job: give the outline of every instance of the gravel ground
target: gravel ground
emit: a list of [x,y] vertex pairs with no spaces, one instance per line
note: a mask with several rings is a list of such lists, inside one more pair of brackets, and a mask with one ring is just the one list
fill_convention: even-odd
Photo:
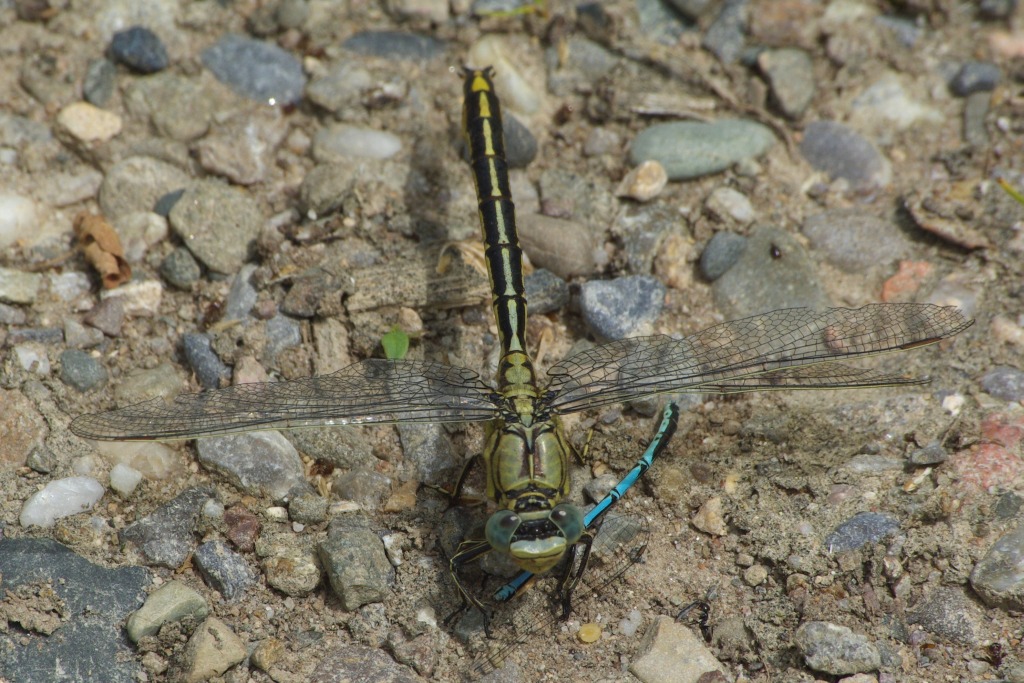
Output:
[[[411,336],[409,355],[494,374],[496,333],[481,274],[474,186],[461,152],[461,64],[494,65],[503,106],[521,239],[532,265],[528,340],[542,369],[596,341],[648,333],[687,335],[720,321],[779,308],[909,301],[959,306],[976,324],[947,342],[867,362],[872,368],[932,378],[930,385],[854,392],[769,393],[687,399],[674,441],[619,509],[647,521],[651,538],[642,562],[600,596],[580,595],[569,621],[527,640],[490,681],[1024,681],[1024,448],[1023,207],[996,182],[1024,189],[1021,146],[1024,28],[1015,2],[616,1],[577,6],[553,0],[504,15],[487,2],[421,0],[374,3],[292,0],[256,3],[0,1],[0,481],[0,679],[7,681],[398,681],[463,679],[483,638],[479,618],[442,623],[458,604],[444,552],[483,512],[447,506],[437,491],[484,442],[481,427],[412,425],[308,430],[163,445],[89,442],[69,433],[72,417],[183,391],[328,373],[380,353],[380,339],[396,325]],[[573,481],[578,501],[632,467],[655,427],[658,402],[642,401],[566,419],[571,441],[590,448]],[[683,605],[706,597],[711,607],[703,630],[697,609],[673,622]],[[577,634],[585,622],[601,626],[597,643]]]

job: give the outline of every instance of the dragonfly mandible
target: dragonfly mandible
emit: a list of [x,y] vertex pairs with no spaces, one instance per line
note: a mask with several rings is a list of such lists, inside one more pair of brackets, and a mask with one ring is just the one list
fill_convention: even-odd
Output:
[[[525,572],[542,573],[556,566],[582,543],[584,559],[594,538],[587,528],[594,522],[568,501],[571,446],[565,437],[560,416],[661,393],[738,393],[758,390],[858,388],[921,384],[924,380],[848,366],[839,361],[931,344],[961,332],[973,323],[954,307],[907,303],[872,304],[856,309],[784,309],[720,324],[681,339],[663,335],[630,338],[599,345],[556,363],[539,379],[525,341],[527,305],[503,139],[500,107],[489,69],[464,69],[464,124],[479,201],[479,212],[501,353],[496,383],[488,383],[474,371],[427,360],[363,360],[330,375],[273,383],[245,384],[178,397],[168,404],[163,398],[75,419],[70,427],[77,436],[103,440],[176,440],[266,429],[414,422],[486,422],[483,456],[488,497],[497,509],[488,520],[484,539],[464,541],[449,563],[464,604],[486,609],[459,580],[459,567],[489,551],[505,552]],[[564,577],[563,585],[569,591],[582,572]]]

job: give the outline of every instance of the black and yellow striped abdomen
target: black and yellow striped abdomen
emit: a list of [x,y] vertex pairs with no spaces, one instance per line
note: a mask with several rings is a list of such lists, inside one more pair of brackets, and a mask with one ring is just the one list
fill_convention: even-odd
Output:
[[[522,269],[522,256],[515,225],[515,211],[510,192],[499,102],[494,92],[490,68],[481,70],[465,70],[464,123],[471,165],[477,188],[485,251],[492,287],[492,305],[498,326],[503,358],[513,352],[525,352],[526,305]],[[532,382],[534,378],[504,377],[504,371],[499,381],[514,384]]]

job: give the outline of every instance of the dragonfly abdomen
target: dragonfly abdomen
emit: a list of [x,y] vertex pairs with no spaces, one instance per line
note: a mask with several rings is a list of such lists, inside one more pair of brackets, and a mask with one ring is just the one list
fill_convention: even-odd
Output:
[[485,251],[492,288],[492,305],[498,327],[503,357],[511,351],[525,351],[526,304],[522,268],[522,256],[515,225],[515,212],[510,191],[499,102],[494,92],[490,69],[466,71],[465,89],[464,122],[471,164],[478,194],[479,208]]

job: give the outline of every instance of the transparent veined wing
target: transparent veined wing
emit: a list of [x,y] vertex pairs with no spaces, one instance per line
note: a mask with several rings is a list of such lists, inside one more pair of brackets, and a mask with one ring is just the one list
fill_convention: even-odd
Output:
[[107,412],[80,416],[71,423],[71,431],[80,437],[104,440],[174,440],[267,429],[378,423],[478,421],[493,419],[499,410],[496,403],[501,398],[473,371],[428,361],[370,359],[349,366],[332,374],[276,383],[243,384],[216,390],[180,395],[170,401],[160,398]]
[[549,382],[545,390],[546,403],[556,412],[568,413],[658,393],[712,392],[733,393],[769,389],[849,388],[922,383],[908,376],[879,374],[843,366],[835,361],[921,346],[952,336],[973,324],[957,308],[923,304],[875,304],[856,309],[836,308],[819,311],[804,308],[786,309],[719,324],[682,339],[660,336],[630,338],[598,346],[559,362],[548,371]]

